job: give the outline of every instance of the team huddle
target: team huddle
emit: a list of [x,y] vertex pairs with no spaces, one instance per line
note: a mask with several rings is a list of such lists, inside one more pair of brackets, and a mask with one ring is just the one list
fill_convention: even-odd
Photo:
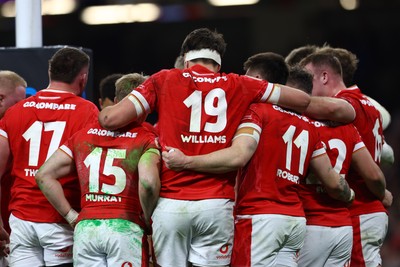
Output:
[[[70,47],[60,48],[49,61],[49,85],[34,96],[16,101],[8,108],[0,122],[0,174],[2,181],[0,243],[0,256],[8,261],[9,266],[152,266],[172,267],[201,266],[357,266],[382,266],[380,252],[388,227],[387,207],[392,203],[392,194],[386,188],[385,177],[379,166],[380,160],[393,161],[392,151],[384,139],[383,131],[387,124],[386,110],[374,100],[364,95],[352,81],[356,66],[356,56],[343,48],[307,46],[294,50],[286,57],[270,52],[253,55],[243,64],[246,75],[219,72],[226,47],[222,34],[201,27],[189,33],[183,42],[179,59],[174,68],[160,71],[148,77],[136,73],[121,76],[115,84],[116,94],[114,104],[99,111],[93,103],[80,97],[86,85],[89,68],[89,58],[82,50]],[[146,117],[155,112],[159,115],[155,126],[145,122]]]

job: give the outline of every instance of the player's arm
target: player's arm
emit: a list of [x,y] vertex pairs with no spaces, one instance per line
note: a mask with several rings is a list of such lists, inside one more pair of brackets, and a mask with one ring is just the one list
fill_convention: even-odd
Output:
[[107,107],[102,110],[99,114],[99,123],[105,128],[109,130],[114,130],[122,127],[127,125],[131,122],[140,119],[145,115],[144,110],[142,106],[135,96],[129,93],[126,97],[116,104]]
[[144,214],[147,226],[150,226],[150,219],[156,205],[159,197],[160,185],[160,180],[159,176],[161,163],[160,153],[157,149],[151,148],[144,153],[141,157],[138,164],[139,182],[139,196],[141,204]]
[[297,89],[284,85],[276,84],[270,97],[268,101],[269,103],[276,104],[282,107],[289,108],[287,109],[293,110],[301,114],[306,110],[310,102],[310,95],[306,93],[301,90]]
[[69,174],[75,169],[75,165],[73,159],[59,148],[42,166],[35,175],[35,179],[38,186],[48,200],[53,206],[67,221],[69,223],[73,225],[77,217],[77,212],[73,210],[70,204],[67,200],[64,194],[62,186],[58,179]]
[[349,186],[346,180],[342,177],[332,168],[330,160],[326,153],[321,155],[314,158],[310,161],[310,168],[311,170],[321,182],[329,195],[334,198],[342,201],[350,203],[354,200],[354,192]]
[[246,127],[238,130],[237,134],[230,147],[219,150],[208,154],[192,156],[187,156],[177,149],[168,147],[169,151],[163,151],[163,160],[168,168],[178,171],[185,169],[201,172],[218,173],[224,173],[236,170],[246,165],[254,153],[258,144],[259,132],[252,128],[247,130],[252,132],[248,134],[243,134],[243,131],[246,131]]
[[355,111],[353,107],[350,103],[345,100],[339,98],[329,97],[316,96],[312,96],[311,101],[304,113],[306,115],[312,118],[319,120],[328,120],[343,123],[351,123],[355,119],[356,115]]
[[382,204],[387,208],[391,206],[393,201],[393,197],[392,193],[388,190],[386,188],[385,192],[385,196],[383,200],[382,199]]
[[[1,179],[7,167],[8,159],[9,161],[10,150],[9,146],[8,139],[2,136],[0,136],[0,186],[1,184]],[[3,226],[4,226],[3,221],[1,215],[0,218],[0,257],[5,256],[8,254],[5,250],[5,245],[10,243],[9,236],[9,235]],[[1,185],[0,187],[0,200],[1,198]],[[2,212],[1,209],[0,212]]]
[[365,146],[352,154],[352,158],[351,165],[363,178],[368,188],[379,200],[383,200],[385,196],[386,183],[384,175],[380,168],[374,161],[371,155]]

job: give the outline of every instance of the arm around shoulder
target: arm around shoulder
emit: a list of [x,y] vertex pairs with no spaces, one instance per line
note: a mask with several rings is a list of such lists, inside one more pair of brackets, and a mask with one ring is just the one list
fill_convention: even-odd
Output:
[[301,114],[306,110],[310,102],[310,95],[306,93],[301,90],[293,88],[288,86],[282,85],[275,85],[280,88],[280,95],[278,100],[276,104],[283,107],[293,110]]
[[309,105],[305,111],[305,115],[306,115],[314,119],[321,120],[328,120],[343,123],[351,123],[355,119],[356,115],[355,111],[352,105],[345,100],[339,98],[329,97],[316,96],[312,96],[311,101]]
[[257,142],[253,137],[247,136],[239,136],[234,139],[231,146],[223,149],[206,154],[193,156],[188,156],[182,153],[182,151],[175,149],[163,152],[163,159],[167,167],[177,171],[184,169],[194,170],[199,172],[218,173],[224,173],[236,170],[246,165],[249,160],[254,153],[257,147]]
[[[106,129],[110,130],[114,130],[125,126],[129,124],[129,123],[138,119],[138,115],[135,105],[130,99],[129,101],[129,95],[116,104],[111,106],[106,107],[100,112],[98,117],[100,125]],[[139,114],[140,116],[144,114]]]

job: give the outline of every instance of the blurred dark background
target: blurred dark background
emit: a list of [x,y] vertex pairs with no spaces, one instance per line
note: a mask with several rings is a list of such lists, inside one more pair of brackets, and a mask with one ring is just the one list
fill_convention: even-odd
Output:
[[[116,73],[143,72],[149,75],[163,68],[171,68],[180,51],[180,46],[186,34],[196,28],[203,27],[215,29],[223,34],[228,44],[221,71],[243,73],[243,62],[250,56],[256,53],[269,51],[278,53],[285,56],[294,48],[308,44],[322,45],[326,43],[334,47],[343,47],[355,53],[359,59],[359,67],[356,73],[355,82],[365,93],[380,102],[392,114],[392,121],[385,133],[386,141],[394,148],[396,161],[393,166],[382,166],[387,178],[388,189],[394,193],[394,202],[389,211],[390,224],[389,231],[382,253],[385,267],[400,267],[400,197],[399,177],[400,165],[398,159],[400,151],[400,91],[398,79],[400,75],[398,44],[400,31],[400,0],[354,0],[358,5],[358,9],[346,10],[341,6],[347,0],[260,0],[257,4],[244,6],[217,7],[210,5],[208,1],[161,0],[148,2],[158,4],[161,9],[160,17],[154,22],[99,25],[87,25],[81,21],[81,12],[87,7],[96,5],[141,3],[146,1],[100,0],[78,0],[76,11],[66,15],[42,16],[43,46],[64,45],[80,46],[92,50],[93,75],[91,100],[97,104],[99,81],[109,74]],[[15,19],[6,17],[0,15],[0,47],[16,47]],[[42,80],[43,87],[47,86],[48,80]]]

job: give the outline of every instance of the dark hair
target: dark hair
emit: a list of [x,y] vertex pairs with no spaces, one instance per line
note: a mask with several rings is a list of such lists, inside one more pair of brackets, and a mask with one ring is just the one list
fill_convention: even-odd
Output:
[[349,51],[343,48],[334,48],[327,46],[321,47],[321,51],[329,53],[338,58],[340,62],[342,69],[342,75],[344,84],[348,87],[352,85],[353,85],[353,83],[354,75],[358,67],[358,62],[359,62],[356,55]]
[[117,80],[123,76],[123,74],[115,73],[116,74],[112,74],[105,77],[101,80],[99,86],[100,96],[103,101],[105,98],[109,98],[112,101],[114,101],[114,98],[116,94],[115,92],[116,90],[116,86],[115,84]]
[[342,76],[342,70],[340,62],[338,58],[330,53],[325,51],[321,51],[311,54],[302,60],[299,64],[302,67],[310,63],[315,66],[318,67],[326,66],[330,68],[333,72],[341,76]]
[[50,80],[62,82],[70,84],[74,81],[83,68],[89,66],[90,58],[85,52],[80,49],[72,47],[65,47],[58,50],[52,57],[49,61],[49,74]]
[[287,85],[301,90],[309,94],[313,93],[312,92],[313,84],[313,77],[311,73],[297,65],[290,68],[289,75],[287,82]]
[[[226,44],[222,34],[221,34],[216,31],[212,31],[206,28],[200,28],[193,31],[188,34],[183,42],[181,47],[181,51],[180,55],[184,56],[183,55],[189,51],[204,49],[208,49],[213,50],[219,53],[222,59],[226,49]],[[211,61],[215,64],[215,61],[208,59],[197,59],[195,60]]]
[[285,59],[286,63],[290,66],[293,66],[299,63],[302,59],[318,50],[318,46],[314,45],[306,45],[294,49],[287,55]]
[[248,58],[244,63],[244,70],[246,71],[250,69],[258,72],[262,79],[267,80],[274,83],[285,84],[287,80],[289,73],[289,68],[284,59],[281,55],[271,52],[262,53],[256,54]]

